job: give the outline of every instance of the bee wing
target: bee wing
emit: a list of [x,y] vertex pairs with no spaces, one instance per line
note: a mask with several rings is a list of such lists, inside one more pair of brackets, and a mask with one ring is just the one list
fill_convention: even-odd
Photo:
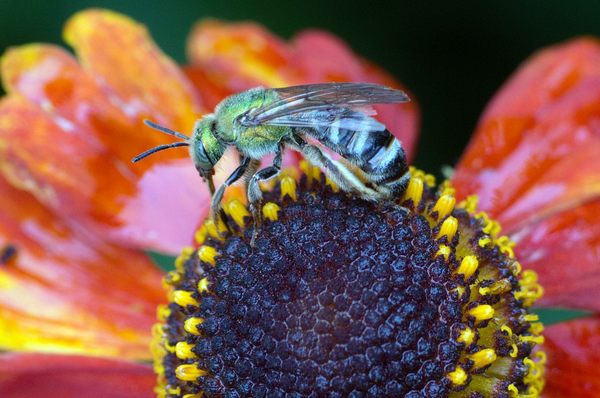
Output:
[[335,126],[341,129],[364,132],[377,131],[381,131],[385,129],[384,125],[378,121],[368,116],[365,113],[346,108],[331,107],[326,109],[310,110],[277,117],[264,123],[269,125],[293,127],[306,128],[314,128]]
[[284,120],[288,116],[309,111],[328,110],[335,108],[354,108],[367,107],[372,104],[408,102],[409,98],[404,92],[380,85],[369,83],[353,83],[328,83],[303,85],[272,89],[278,94],[279,99],[266,106],[251,111],[242,118],[241,123],[248,125],[273,124],[276,119]]

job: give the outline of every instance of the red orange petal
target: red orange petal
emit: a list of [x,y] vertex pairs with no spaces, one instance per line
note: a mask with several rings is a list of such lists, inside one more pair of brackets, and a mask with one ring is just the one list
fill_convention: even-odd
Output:
[[64,40],[72,46],[85,69],[90,72],[103,88],[111,100],[116,102],[130,117],[138,119],[150,116],[174,129],[189,131],[201,110],[192,86],[179,68],[154,45],[145,27],[121,14],[106,10],[87,10],[75,14],[64,27]]
[[[144,150],[173,139],[142,125],[142,118],[146,116],[171,128],[181,128],[187,134],[201,107],[190,82],[152,43],[144,28],[123,16],[106,11],[87,11],[78,14],[68,23],[65,34],[78,50],[86,70],[82,69],[73,57],[65,51],[51,45],[30,45],[10,49],[2,58],[2,78],[9,95],[0,105],[0,137],[2,157],[2,172],[16,185],[32,192],[47,205],[65,217],[76,218],[108,238],[130,245],[177,253],[183,245],[188,244],[208,199],[208,191],[197,174],[184,171],[173,178],[185,187],[194,186],[194,196],[178,205],[172,204],[172,191],[165,191],[160,180],[149,190],[147,183],[166,159],[189,157],[185,150],[163,153],[133,166],[129,160]],[[180,223],[176,229],[166,220],[164,207],[150,213],[146,211],[131,211],[132,202],[146,209],[169,200],[170,211]],[[174,168],[164,164],[170,177]],[[144,173],[150,169],[154,174],[149,176]]]
[[13,183],[32,192],[47,205],[69,216],[76,216],[84,214],[93,219],[109,218],[119,207],[116,198],[107,195],[115,191],[125,194],[130,193],[133,188],[121,170],[103,156],[109,156],[92,136],[84,136],[77,133],[77,126],[67,121],[58,120],[34,104],[17,95],[3,98],[0,103],[0,161],[2,173]]
[[295,67],[290,64],[292,54],[285,43],[262,27],[253,23],[240,23],[230,24],[212,19],[199,22],[194,28],[188,41],[188,55],[191,62],[207,72],[218,84],[235,92],[261,85],[274,87],[290,85],[289,82],[294,80]]
[[215,108],[218,103],[226,97],[234,93],[231,89],[219,84],[217,81],[210,79],[207,72],[201,68],[193,66],[187,66],[183,69],[188,78],[196,88],[203,103],[207,109],[211,110]]
[[[112,240],[118,240],[122,237],[131,239],[140,246],[151,247],[167,253],[177,254],[183,246],[191,244],[191,238],[199,224],[208,213],[210,202],[210,195],[208,189],[200,177],[189,159],[183,159],[163,162],[154,165],[138,180],[135,194],[122,199],[123,206],[117,214],[121,225],[112,229]],[[225,157],[219,166],[221,170],[225,169],[231,171],[235,161],[230,157]],[[224,181],[223,174],[220,170],[216,181],[220,182]]]
[[481,208],[500,220],[507,231],[515,231],[528,223],[566,209],[577,206],[600,195],[600,125],[597,121],[600,110],[600,44],[593,39],[579,39],[546,50],[534,56],[513,76],[491,103],[482,118],[470,144],[458,165],[453,179],[460,195],[479,194]]
[[524,228],[517,236],[518,243],[515,249],[517,256],[525,268],[533,268],[537,273],[545,292],[538,304],[552,306],[560,306],[600,311],[600,199],[578,208],[566,211]]
[[120,361],[74,356],[6,354],[0,357],[0,395],[4,398],[31,398],[35,397],[58,398],[154,398],[153,388],[156,378],[150,366]]
[[576,320],[550,326],[544,331],[545,339],[544,349],[547,353],[548,359],[546,371],[546,387],[543,395],[548,398],[595,398],[600,397],[600,369],[598,365],[600,361],[600,321],[597,317]]
[[16,190],[0,177],[0,248],[13,247],[17,252],[0,266],[0,349],[7,350],[77,353],[101,356],[113,356],[144,359],[149,357],[150,328],[154,321],[156,305],[163,300],[160,284],[161,274],[149,260],[141,253],[105,243],[102,238],[72,222],[66,223],[61,221],[26,192]]
[[31,44],[8,49],[2,57],[2,73],[3,85],[8,93],[23,96],[52,116],[57,123],[65,128],[71,127],[72,134],[83,136],[90,147],[98,148],[104,151],[107,158],[113,156],[128,164],[133,156],[151,146],[168,142],[163,134],[152,134],[143,126],[139,117],[131,117],[110,96],[96,79],[90,74],[85,72],[74,57],[65,50],[53,45]]

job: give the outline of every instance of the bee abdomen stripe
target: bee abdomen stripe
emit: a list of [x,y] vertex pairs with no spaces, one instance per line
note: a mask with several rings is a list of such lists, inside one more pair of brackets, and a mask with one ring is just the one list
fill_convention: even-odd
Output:
[[377,184],[384,183],[389,183],[402,178],[406,171],[406,163],[405,154],[399,141],[386,129],[379,131],[355,131],[338,127],[338,123],[334,122],[327,127],[315,128],[311,134],[323,144],[363,170],[371,181]]

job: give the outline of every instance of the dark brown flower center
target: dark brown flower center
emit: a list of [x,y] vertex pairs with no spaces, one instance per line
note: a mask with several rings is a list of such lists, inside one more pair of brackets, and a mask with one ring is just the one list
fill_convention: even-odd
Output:
[[424,182],[429,178],[416,171],[403,200],[396,204],[369,203],[333,189],[311,168],[309,178],[303,177],[298,191],[292,178],[286,176],[275,189],[265,192],[264,220],[254,246],[250,246],[251,230],[246,208],[237,200],[227,205],[227,223],[207,223],[199,233],[200,248],[179,258],[177,270],[165,278],[172,287],[170,305],[159,310],[162,323],[156,327],[156,366],[159,377],[158,395],[169,397],[379,397],[386,396],[425,397],[474,397],[531,394],[541,390],[540,365],[529,358],[533,345],[540,340],[541,327],[525,309],[540,292],[534,281],[518,281],[518,265],[512,257],[509,240],[497,236],[497,225],[481,216],[476,218],[466,209],[456,209],[448,187],[436,194]]

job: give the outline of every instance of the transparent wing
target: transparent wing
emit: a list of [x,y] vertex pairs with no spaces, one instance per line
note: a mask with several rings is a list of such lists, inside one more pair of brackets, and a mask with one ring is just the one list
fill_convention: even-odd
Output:
[[278,94],[279,99],[266,106],[254,110],[246,114],[241,121],[245,125],[275,124],[282,125],[287,116],[318,110],[330,110],[334,108],[355,108],[367,107],[372,104],[409,102],[408,96],[402,91],[371,83],[321,83],[272,89]]
[[311,110],[278,117],[263,123],[270,125],[306,128],[328,127],[335,126],[341,129],[366,132],[375,131],[381,131],[386,128],[383,124],[362,112],[358,112],[351,109],[331,107],[331,108],[320,110]]

